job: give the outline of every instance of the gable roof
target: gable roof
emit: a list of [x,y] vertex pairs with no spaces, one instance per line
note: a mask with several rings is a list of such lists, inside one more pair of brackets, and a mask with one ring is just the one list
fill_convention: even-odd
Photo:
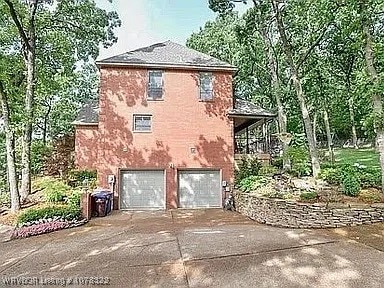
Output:
[[158,43],[131,51],[96,62],[97,65],[102,66],[129,66],[140,67],[163,68],[182,68],[229,71],[233,72],[237,70],[235,66],[208,55],[186,47],[171,41],[165,41],[167,42]]
[[276,113],[265,109],[260,107],[257,105],[249,101],[237,98],[236,100],[235,98],[235,105],[234,109],[230,110],[228,114],[231,116],[238,116],[242,117],[246,116],[253,117],[276,117],[277,115]]
[[72,124],[77,125],[98,125],[99,121],[99,105],[98,100],[92,100],[84,105],[80,110],[76,119]]

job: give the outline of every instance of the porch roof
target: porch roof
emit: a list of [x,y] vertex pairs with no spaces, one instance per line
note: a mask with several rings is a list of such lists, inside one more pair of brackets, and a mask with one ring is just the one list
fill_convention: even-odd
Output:
[[91,100],[82,107],[79,112],[77,116],[75,121],[71,124],[76,125],[98,125],[99,119],[99,107],[98,100]]
[[234,109],[230,110],[227,114],[231,117],[249,118],[253,118],[260,119],[265,118],[273,118],[277,116],[277,113],[268,110],[260,107],[257,105],[249,101],[242,99],[236,99],[235,102]]

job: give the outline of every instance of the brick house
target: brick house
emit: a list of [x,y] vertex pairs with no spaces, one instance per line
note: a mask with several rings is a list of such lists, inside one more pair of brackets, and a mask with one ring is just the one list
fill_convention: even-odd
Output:
[[247,128],[267,112],[263,119],[274,116],[270,113],[253,106],[249,103],[237,101],[241,107],[235,107],[233,96],[232,78],[236,68],[222,61],[172,42],[167,41],[116,56],[97,62],[101,75],[99,97],[98,101],[89,103],[82,108],[75,122],[75,142],[76,164],[80,169],[97,169],[100,187],[108,187],[114,191],[115,209],[151,209],[221,207],[224,191],[229,189],[234,179],[235,144],[234,139],[236,127]]

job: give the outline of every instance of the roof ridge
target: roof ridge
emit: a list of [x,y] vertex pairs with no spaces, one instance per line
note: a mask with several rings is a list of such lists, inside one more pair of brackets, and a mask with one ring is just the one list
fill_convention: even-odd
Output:
[[182,67],[186,68],[191,67],[196,67],[211,69],[236,71],[235,66],[210,55],[170,40],[167,41],[155,43],[151,45],[139,48],[95,62],[98,64],[113,65],[122,65],[142,67],[159,66],[172,68]]

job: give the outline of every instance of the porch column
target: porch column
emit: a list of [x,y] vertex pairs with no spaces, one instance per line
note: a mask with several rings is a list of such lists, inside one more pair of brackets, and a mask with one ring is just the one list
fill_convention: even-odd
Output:
[[247,125],[246,130],[246,154],[249,154],[249,130]]
[[269,127],[270,124],[269,121],[266,120],[265,125],[265,139],[266,147],[265,152],[268,153],[269,151],[270,142]]

